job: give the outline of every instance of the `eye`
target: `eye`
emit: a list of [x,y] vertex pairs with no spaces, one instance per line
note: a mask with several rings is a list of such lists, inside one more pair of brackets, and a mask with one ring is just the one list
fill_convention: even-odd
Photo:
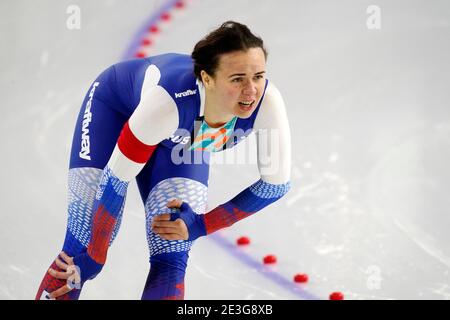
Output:
[[235,78],[230,81],[237,83],[242,81],[242,78],[238,77],[240,78]]
[[265,77],[262,75],[256,75],[254,78],[254,79],[259,80],[259,79],[263,79]]

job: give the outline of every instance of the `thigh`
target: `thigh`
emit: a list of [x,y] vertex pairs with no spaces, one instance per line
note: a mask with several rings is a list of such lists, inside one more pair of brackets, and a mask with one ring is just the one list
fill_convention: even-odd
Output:
[[[69,166],[68,189],[68,230],[65,242],[65,249],[71,252],[78,252],[88,245],[91,234],[92,219],[97,189],[104,169],[112,153],[123,126],[129,117],[124,113],[120,112],[121,105],[111,91],[110,83],[111,69],[107,69],[95,80],[89,89],[84,100],[75,125]],[[120,225],[122,214],[119,215],[111,242],[114,238]]]
[[166,205],[169,200],[176,198],[186,202],[198,213],[204,213],[206,208],[207,200],[207,186],[209,171],[209,165],[206,161],[200,164],[183,164],[175,165],[171,160],[171,149],[161,145],[155,151],[151,160],[137,177],[138,186],[145,206],[147,239],[151,256],[163,253],[189,251],[192,244],[192,241],[167,241],[162,239],[151,231],[151,224],[154,216],[157,215],[170,212]]
[[122,103],[114,93],[111,88],[113,86],[112,69],[108,68],[93,83],[86,94],[77,119],[72,142],[71,153],[69,168],[89,167],[94,168],[103,169],[106,165],[113,151],[118,138],[124,125],[131,115],[127,109],[122,106]]

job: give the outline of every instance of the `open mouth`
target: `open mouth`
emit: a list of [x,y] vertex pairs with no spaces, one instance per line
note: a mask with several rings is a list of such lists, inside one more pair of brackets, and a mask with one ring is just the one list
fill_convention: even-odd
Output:
[[248,110],[252,108],[254,104],[255,100],[251,100],[253,101],[241,101],[238,103],[241,108],[245,110]]

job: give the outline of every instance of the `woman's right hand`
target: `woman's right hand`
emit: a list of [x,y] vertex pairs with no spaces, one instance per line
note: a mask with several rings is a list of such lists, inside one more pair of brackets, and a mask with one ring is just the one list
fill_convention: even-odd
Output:
[[[46,298],[51,299],[55,299],[71,291],[75,288],[80,289],[81,285],[81,281],[80,272],[79,268],[74,264],[73,257],[68,256],[65,252],[61,252],[55,260],[56,265],[64,271],[58,271],[51,268],[47,271],[52,277],[63,280],[66,280],[66,284],[60,288],[50,293]],[[60,256],[64,261],[59,258]]]

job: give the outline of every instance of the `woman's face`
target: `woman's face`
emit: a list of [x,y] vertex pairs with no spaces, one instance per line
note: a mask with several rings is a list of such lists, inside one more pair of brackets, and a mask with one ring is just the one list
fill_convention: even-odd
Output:
[[237,51],[220,55],[219,63],[214,76],[210,76],[205,73],[206,77],[202,78],[210,98],[214,104],[215,111],[219,112],[223,115],[232,115],[241,118],[246,118],[250,117],[261,99],[265,85],[265,66],[266,62],[264,53],[262,48],[251,48],[246,51]]

